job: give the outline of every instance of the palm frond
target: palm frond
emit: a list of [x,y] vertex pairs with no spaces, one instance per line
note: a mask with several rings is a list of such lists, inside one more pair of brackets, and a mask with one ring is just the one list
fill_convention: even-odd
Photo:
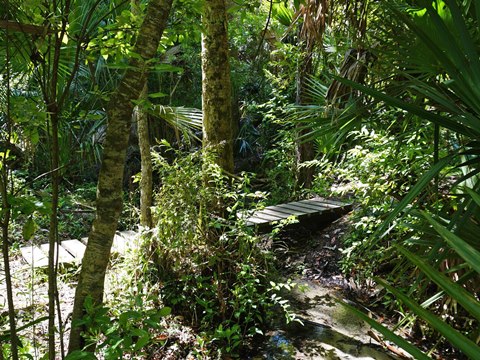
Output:
[[160,118],[164,120],[175,129],[179,130],[185,135],[200,140],[195,132],[202,129],[202,111],[198,109],[181,107],[175,107],[160,105],[152,105],[147,108],[148,113],[157,118]]
[[[474,342],[433,314],[421,306],[409,297],[404,294],[400,291],[396,289],[384,280],[376,277],[376,281],[399,299],[413,311],[417,315],[428,322],[431,326],[441,333],[452,345],[459,349],[468,356],[473,359],[477,358],[480,351],[480,347]],[[402,346],[399,342],[398,345]]]

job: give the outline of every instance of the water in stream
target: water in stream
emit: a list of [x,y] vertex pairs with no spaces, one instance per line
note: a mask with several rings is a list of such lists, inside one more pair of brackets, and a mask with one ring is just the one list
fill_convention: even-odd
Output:
[[332,289],[310,282],[306,291],[297,295],[298,304],[296,306],[303,324],[295,322],[282,326],[277,330],[268,333],[268,339],[261,354],[253,359],[283,360],[298,359],[339,359],[343,360],[360,359],[390,360],[399,358],[389,354],[378,344],[373,341],[368,334],[369,327],[350,313],[342,306],[333,300],[331,295]]
[[362,342],[323,325],[306,323],[302,326],[299,324],[284,330],[279,330],[270,334],[270,337],[261,358],[271,360],[308,359],[375,359],[386,360],[395,358],[390,356],[378,345]]

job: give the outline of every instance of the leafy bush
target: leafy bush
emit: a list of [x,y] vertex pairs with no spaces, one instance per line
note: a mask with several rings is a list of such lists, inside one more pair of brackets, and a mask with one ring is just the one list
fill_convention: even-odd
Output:
[[128,357],[132,357],[137,358],[141,356],[145,356],[147,347],[159,343],[164,343],[165,339],[161,336],[160,332],[162,328],[161,323],[161,319],[170,314],[171,309],[165,306],[159,310],[155,308],[145,308],[142,298],[139,295],[136,299],[136,306],[117,313],[108,307],[102,306],[94,306],[91,297],[87,297],[85,305],[86,314],[75,326],[85,325],[89,332],[84,335],[88,342],[87,347],[96,346],[96,352],[74,351],[66,357],[67,360],[84,359],[97,359],[97,355],[108,360],[121,359]]
[[359,131],[353,131],[347,138],[350,148],[346,147],[335,163],[324,161],[319,164],[320,171],[316,177],[313,188],[314,193],[326,196],[336,195],[342,197],[348,196],[354,198],[358,206],[351,219],[352,225],[349,232],[343,239],[343,248],[342,267],[344,272],[354,274],[362,279],[368,277],[377,272],[384,262],[391,258],[391,252],[384,251],[394,241],[398,241],[406,231],[405,227],[399,227],[372,251],[370,245],[374,240],[377,229],[395,201],[405,196],[421,175],[428,167],[433,158],[430,150],[425,150],[424,146],[426,141],[425,137],[415,133],[405,134],[400,142],[387,131],[380,129],[376,131],[370,126],[364,124]]
[[240,347],[256,334],[260,334],[277,307],[285,312],[288,320],[295,318],[280,295],[280,286],[270,284],[269,254],[261,248],[261,241],[237,214],[241,214],[258,203],[265,195],[260,193],[252,193],[248,191],[249,180],[247,176],[233,180],[226,177],[208,155],[200,152],[177,157],[170,162],[159,154],[155,155],[157,169],[161,173],[162,185],[156,197],[156,206],[154,210],[155,226],[150,245],[154,250],[159,279],[163,284],[163,302],[190,322],[227,353],[238,352]]

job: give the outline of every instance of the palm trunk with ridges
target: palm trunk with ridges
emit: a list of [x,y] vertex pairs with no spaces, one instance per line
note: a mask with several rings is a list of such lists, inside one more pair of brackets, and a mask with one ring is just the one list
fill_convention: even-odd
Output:
[[[309,166],[305,166],[305,162],[312,161],[315,157],[314,145],[312,140],[306,141],[301,138],[308,134],[310,130],[299,127],[298,134],[299,140],[297,140],[296,148],[297,164],[297,187],[311,188],[314,176],[314,167]],[[313,75],[313,52],[307,49],[305,54],[301,62],[301,67],[298,71],[297,78],[297,87],[296,102],[298,105],[309,103],[306,95],[306,82],[309,76]]]

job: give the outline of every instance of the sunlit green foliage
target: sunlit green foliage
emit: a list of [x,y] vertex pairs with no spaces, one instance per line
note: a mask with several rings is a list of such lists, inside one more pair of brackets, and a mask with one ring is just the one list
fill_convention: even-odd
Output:
[[234,353],[256,334],[262,334],[275,308],[279,307],[285,314],[287,321],[294,320],[294,315],[290,313],[287,302],[279,295],[281,288],[291,288],[294,284],[280,284],[270,283],[272,277],[267,254],[261,247],[261,241],[237,214],[252,207],[264,195],[249,192],[249,177],[232,181],[227,178],[213,162],[197,153],[189,154],[170,161],[167,157],[173,155],[171,148],[166,145],[161,148],[164,156],[156,155],[156,166],[162,177],[162,185],[157,196],[157,202],[154,213],[155,226],[150,247],[154,253],[152,259],[158,268],[158,279],[163,282],[162,299],[175,312],[184,316],[206,334],[207,338],[228,353]]
[[[438,1],[433,3],[423,2],[415,9],[402,5],[386,5],[391,14],[397,18],[392,27],[398,30],[403,26],[403,30],[393,35],[394,41],[386,52],[387,56],[396,53],[395,69],[396,77],[381,89],[373,89],[343,79],[339,80],[388,105],[402,109],[410,116],[420,118],[426,126],[436,125],[436,132],[432,138],[433,147],[424,147],[434,152],[433,163],[399,200],[367,241],[366,248],[370,251],[375,248],[388,247],[392,236],[401,225],[406,230],[403,236],[395,241],[398,245],[390,249],[394,257],[401,259],[391,272],[392,285],[381,279],[376,280],[405,304],[420,322],[425,321],[456,348],[471,358],[478,357],[478,308],[479,300],[476,293],[479,279],[476,265],[479,246],[477,237],[478,229],[478,180],[478,136],[479,132],[478,89],[474,83],[479,76],[478,67],[479,61],[477,24],[479,20],[477,4]],[[413,266],[417,268],[425,275],[398,276]],[[468,319],[467,324],[457,321],[460,313]],[[413,55],[420,47],[426,56]],[[397,90],[396,96],[391,96],[392,88]],[[420,214],[416,212],[418,208],[424,209]],[[431,281],[435,282],[438,287],[432,287]],[[419,300],[429,299],[419,305]],[[445,143],[448,147],[440,151]],[[457,302],[462,308],[456,308]]]

